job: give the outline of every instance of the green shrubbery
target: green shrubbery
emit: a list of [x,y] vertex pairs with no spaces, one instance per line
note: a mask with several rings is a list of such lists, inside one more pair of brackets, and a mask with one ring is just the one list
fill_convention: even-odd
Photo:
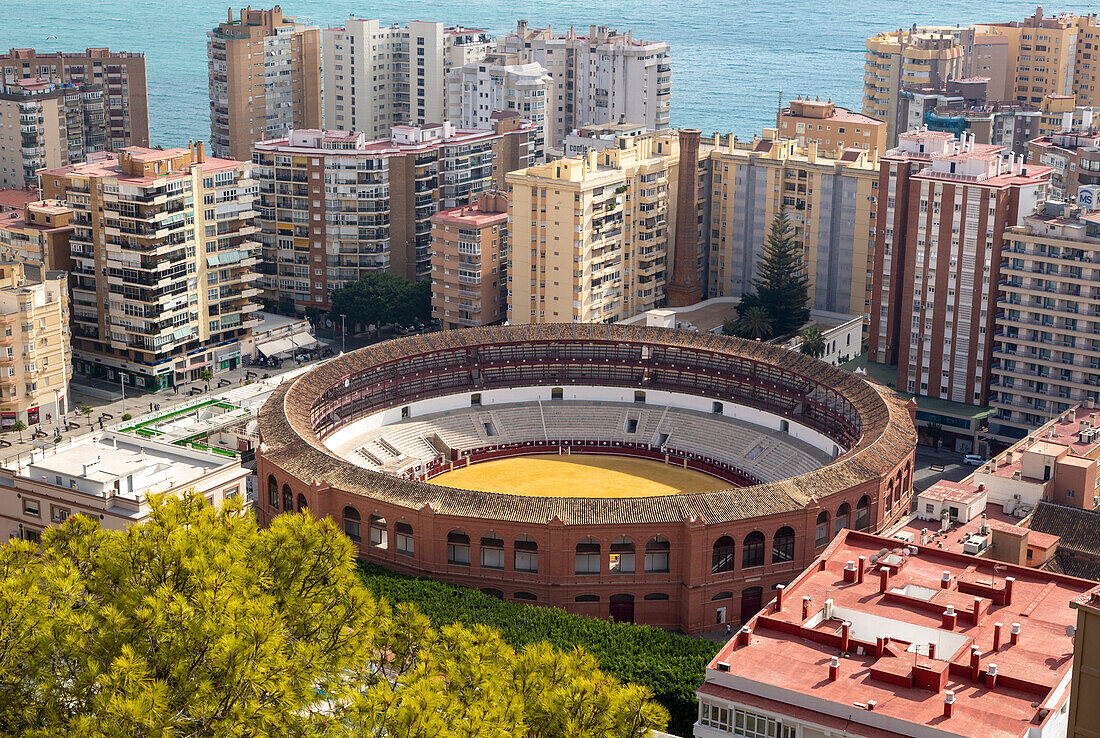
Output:
[[562,650],[578,646],[595,655],[604,671],[622,680],[648,687],[671,714],[670,731],[688,737],[697,714],[695,690],[703,682],[705,666],[717,652],[720,644],[700,639],[674,635],[656,628],[611,622],[572,615],[562,610],[503,601],[477,591],[424,578],[414,578],[392,572],[380,566],[363,562],[360,566],[364,583],[370,591],[392,603],[411,603],[437,627],[453,623],[466,625],[485,624],[499,631],[506,642],[514,648],[544,640]]

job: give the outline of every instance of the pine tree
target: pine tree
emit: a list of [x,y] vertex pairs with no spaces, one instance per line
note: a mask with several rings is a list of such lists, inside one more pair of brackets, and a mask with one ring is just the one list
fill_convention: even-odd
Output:
[[792,226],[785,210],[781,209],[773,219],[758,271],[759,277],[753,280],[755,295],[772,320],[772,335],[785,335],[801,327],[809,319],[808,296],[809,281],[806,276],[801,252],[794,242]]

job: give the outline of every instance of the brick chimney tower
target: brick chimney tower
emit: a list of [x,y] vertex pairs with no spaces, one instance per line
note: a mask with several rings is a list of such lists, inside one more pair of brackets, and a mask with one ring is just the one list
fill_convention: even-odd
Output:
[[702,298],[697,269],[698,244],[697,229],[697,206],[698,154],[701,130],[686,128],[679,130],[679,168],[673,268],[671,278],[666,288],[666,298],[668,307],[680,307],[694,304]]

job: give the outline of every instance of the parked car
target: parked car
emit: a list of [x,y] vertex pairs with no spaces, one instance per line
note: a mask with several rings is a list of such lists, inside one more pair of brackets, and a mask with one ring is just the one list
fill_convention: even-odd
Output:
[[966,454],[962,462],[964,465],[981,466],[988,462],[988,460],[977,454]]

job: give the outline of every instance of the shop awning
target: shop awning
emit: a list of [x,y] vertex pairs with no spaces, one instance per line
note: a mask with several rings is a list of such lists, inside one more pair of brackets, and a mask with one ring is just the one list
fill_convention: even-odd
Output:
[[319,342],[307,331],[300,331],[290,336],[290,340],[300,349],[309,350],[319,346]]
[[257,345],[257,349],[260,353],[269,358],[292,354],[298,347],[288,338],[281,338]]

